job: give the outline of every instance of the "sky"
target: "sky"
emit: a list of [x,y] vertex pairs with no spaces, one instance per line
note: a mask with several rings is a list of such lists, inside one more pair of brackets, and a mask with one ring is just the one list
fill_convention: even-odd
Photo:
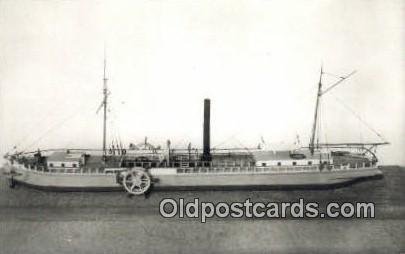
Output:
[[[374,142],[387,141],[392,144],[380,148],[378,153],[383,164],[405,164],[405,95],[404,70],[405,52],[404,1],[363,0],[323,1],[224,0],[206,1],[166,0],[129,1],[45,1],[1,0],[0,6],[0,153],[4,154],[15,146],[20,150],[34,150],[38,148],[83,147],[102,148],[102,114],[96,112],[102,98],[103,58],[106,51],[108,86],[110,90],[108,120],[108,140],[120,140],[125,144],[143,142],[145,135],[151,143],[165,145],[167,138],[176,147],[186,147],[190,141],[195,148],[202,145],[203,98],[211,98],[211,142],[214,147],[256,147],[262,137],[270,149],[290,149],[298,134],[303,146],[308,144],[313,118],[317,85],[322,65],[325,72],[342,77],[356,69],[357,73],[323,96],[321,102],[321,142]],[[325,89],[338,80],[333,75],[324,75],[322,82]]]

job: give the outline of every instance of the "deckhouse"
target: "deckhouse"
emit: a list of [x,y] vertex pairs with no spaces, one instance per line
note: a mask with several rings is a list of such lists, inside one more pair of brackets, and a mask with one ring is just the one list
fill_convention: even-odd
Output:
[[47,166],[51,168],[59,167],[64,168],[76,168],[81,166],[84,165],[85,161],[85,154],[79,153],[70,153],[68,149],[67,151],[63,152],[55,152],[50,155],[47,159]]

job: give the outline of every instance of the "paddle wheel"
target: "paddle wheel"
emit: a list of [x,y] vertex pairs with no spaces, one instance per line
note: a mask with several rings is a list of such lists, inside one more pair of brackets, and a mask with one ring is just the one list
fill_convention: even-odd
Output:
[[151,178],[149,174],[147,173],[145,169],[141,168],[132,168],[127,171],[125,171],[121,173],[122,179],[122,184],[127,192],[132,195],[142,195],[146,193],[151,187]]

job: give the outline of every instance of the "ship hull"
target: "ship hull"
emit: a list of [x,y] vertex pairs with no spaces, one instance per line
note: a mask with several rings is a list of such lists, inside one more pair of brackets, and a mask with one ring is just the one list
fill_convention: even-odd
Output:
[[[243,189],[273,189],[288,188],[292,189],[299,188],[330,188],[342,186],[362,180],[382,177],[382,172],[376,167],[371,168],[315,172],[264,173],[197,173],[179,174],[173,169],[172,173],[166,169],[152,169],[150,173],[152,177],[154,189]],[[118,182],[115,174],[58,174],[46,172],[40,172],[29,170],[15,168],[12,177],[14,182],[41,189],[65,191],[108,191],[125,190]]]

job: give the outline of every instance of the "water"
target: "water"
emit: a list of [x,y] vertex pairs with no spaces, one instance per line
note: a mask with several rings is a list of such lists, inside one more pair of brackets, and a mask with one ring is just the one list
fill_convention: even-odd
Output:
[[[250,253],[285,252],[289,253],[316,252],[344,253],[348,252],[371,253],[400,253],[405,251],[405,168],[393,167],[385,167],[383,170],[385,177],[380,180],[362,182],[348,187],[328,190],[262,191],[154,191],[147,199],[140,197],[129,198],[125,192],[48,192],[21,187],[9,189],[4,179],[0,180],[0,253],[154,253],[158,252],[169,253]],[[351,202],[362,201],[375,203],[377,217],[373,219],[270,219],[255,219],[211,218],[204,225],[197,219],[164,219],[159,214],[159,202],[166,197],[191,200],[197,196],[201,201],[220,202],[245,201],[248,197],[254,202],[296,201],[300,198],[304,198],[306,202],[313,201],[323,206],[328,202]]]

